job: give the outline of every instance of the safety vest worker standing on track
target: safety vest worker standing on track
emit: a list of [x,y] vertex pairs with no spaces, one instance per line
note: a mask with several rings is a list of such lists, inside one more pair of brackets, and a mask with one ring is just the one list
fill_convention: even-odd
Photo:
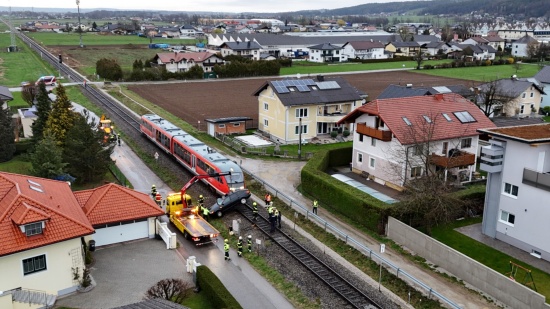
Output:
[[316,214],[317,214],[318,206],[318,201],[315,199],[313,203],[313,213]]
[[265,202],[266,206],[270,206],[271,202],[271,196],[268,192],[265,196]]
[[255,221],[257,220],[258,212],[257,203],[255,202],[253,202],[253,220]]
[[241,257],[242,257],[243,245],[242,236],[239,236],[237,247],[238,251],[238,256]]
[[248,235],[248,252],[250,253],[252,250],[252,235]]
[[226,261],[230,260],[229,253],[230,246],[229,245],[229,240],[227,239],[225,239],[224,248],[225,255],[225,259]]
[[209,216],[210,212],[209,209],[203,206],[202,209],[203,218],[207,221],[209,221]]

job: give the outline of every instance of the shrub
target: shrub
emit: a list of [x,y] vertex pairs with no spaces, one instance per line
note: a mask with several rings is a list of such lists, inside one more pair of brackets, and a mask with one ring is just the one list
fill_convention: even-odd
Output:
[[514,58],[508,58],[507,61],[508,64],[513,64],[514,62]]
[[336,131],[332,131],[331,130],[330,135],[332,138],[336,138],[338,134],[338,132]]
[[343,131],[343,135],[344,137],[348,137],[350,135],[350,131],[346,129],[346,130]]
[[96,71],[98,75],[104,78],[114,81],[118,81],[123,77],[123,73],[121,68],[119,64],[114,59],[110,59],[102,58],[96,62]]
[[205,293],[210,301],[213,308],[239,309],[243,308],[240,305],[224,286],[216,275],[205,265],[200,265],[202,266],[197,267],[197,284],[200,289],[202,293]]
[[490,60],[486,60],[485,63],[486,66],[491,66],[492,65],[492,61]]
[[435,68],[433,67],[435,66],[428,64],[424,65],[423,68],[427,70]]

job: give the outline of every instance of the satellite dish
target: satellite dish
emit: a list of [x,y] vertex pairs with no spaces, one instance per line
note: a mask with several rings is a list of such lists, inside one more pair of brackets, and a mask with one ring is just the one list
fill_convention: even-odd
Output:
[[297,79],[300,79],[301,78],[301,74],[299,73],[296,75]]

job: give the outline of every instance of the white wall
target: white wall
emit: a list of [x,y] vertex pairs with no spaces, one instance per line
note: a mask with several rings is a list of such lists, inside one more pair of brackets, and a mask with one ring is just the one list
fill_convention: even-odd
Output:
[[[19,287],[42,291],[55,295],[62,295],[74,291],[78,285],[78,282],[74,281],[71,267],[78,267],[81,275],[84,267],[84,262],[82,258],[81,242],[79,238],[70,240],[6,256],[0,258],[0,272],[2,278],[0,281],[0,291],[13,289]],[[41,271],[24,276],[22,260],[44,254],[46,255],[46,270]]]

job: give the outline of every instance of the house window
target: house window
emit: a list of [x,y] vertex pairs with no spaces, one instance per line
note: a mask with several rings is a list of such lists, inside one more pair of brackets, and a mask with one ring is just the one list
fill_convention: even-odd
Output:
[[371,145],[372,147],[376,147],[376,139],[375,138],[371,138]]
[[446,156],[448,151],[448,142],[443,142],[442,153],[443,154]]
[[450,121],[448,122],[452,121],[451,117],[447,114],[446,113],[442,113],[443,117],[448,121]]
[[422,172],[422,167],[418,166],[419,167],[412,167],[411,170],[410,177],[413,178],[420,177]]
[[424,115],[423,116],[423,117],[427,123],[431,123],[432,122],[430,118],[428,117],[430,116]]
[[534,93],[532,91],[530,94],[531,99],[532,98],[534,97]]
[[35,222],[37,223],[26,224],[25,226],[25,230],[26,236],[34,236],[32,235],[42,234],[43,231],[42,226],[42,222]]
[[376,160],[375,158],[370,158],[369,161],[369,166],[373,169],[375,168],[375,164]]
[[363,155],[362,153],[358,153],[357,160],[360,164],[361,163],[363,162]]
[[453,113],[458,119],[461,123],[467,123],[474,122],[476,121],[474,117],[468,112],[467,111],[463,111],[461,112],[455,112]]
[[264,110],[267,111],[269,110],[269,104],[266,102],[264,102]]
[[409,126],[413,125],[412,124],[408,118],[406,117],[402,117],[403,121]]
[[240,127],[241,125],[241,123],[233,123],[233,127]]
[[519,190],[518,186],[513,185],[508,183],[504,183],[504,191],[503,193],[507,195],[514,196],[512,197],[516,197],[518,196],[518,192]]
[[423,153],[423,145],[415,145],[417,146],[412,146],[414,147],[413,151],[413,155],[418,156],[422,155]]
[[364,136],[363,134],[359,134],[359,142],[363,142]]
[[264,127],[268,127],[268,119],[265,119],[264,117]]
[[461,149],[468,148],[470,148],[472,145],[472,138],[466,138],[461,140]]
[[525,105],[521,105],[520,110],[520,114],[523,114],[525,109]]
[[502,222],[513,226],[515,222],[515,215],[503,210],[501,210],[500,221]]
[[26,275],[41,271],[47,269],[46,262],[46,256],[44,255],[34,257],[22,260],[23,266],[23,271],[24,275]]
[[526,97],[526,93],[522,93],[522,98],[525,98]]
[[[302,131],[301,133],[303,134],[307,134],[307,125],[302,125]],[[295,126],[295,133],[296,135],[300,134],[299,130],[300,128],[300,126]]]
[[221,128],[225,128],[225,124],[219,124],[218,127]]
[[296,118],[308,117],[308,109],[306,108],[300,108],[296,109]]

